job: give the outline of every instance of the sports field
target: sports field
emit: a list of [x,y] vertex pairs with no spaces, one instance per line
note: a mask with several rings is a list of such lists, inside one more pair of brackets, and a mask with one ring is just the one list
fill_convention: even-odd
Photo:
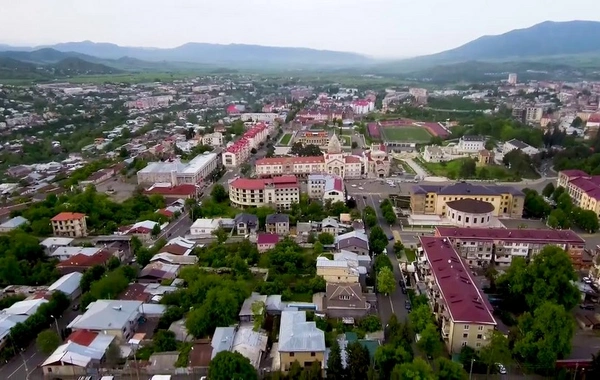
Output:
[[429,142],[432,136],[428,131],[424,128],[413,126],[408,126],[404,127],[385,127],[381,128],[381,131],[385,140],[387,141],[402,142]]

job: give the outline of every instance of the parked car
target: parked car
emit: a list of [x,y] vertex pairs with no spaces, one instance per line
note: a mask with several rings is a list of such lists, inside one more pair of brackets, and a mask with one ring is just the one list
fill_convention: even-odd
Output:
[[507,372],[507,371],[504,365],[500,363],[496,363],[496,368],[498,372],[498,373],[502,374],[506,374]]
[[411,311],[411,304],[409,300],[406,300],[405,303],[405,308],[409,311]]
[[78,311],[80,307],[81,306],[77,303],[73,305],[72,308],[73,311]]
[[582,279],[584,283],[589,284],[593,283],[592,282],[591,278],[587,277],[583,277],[583,279]]
[[595,305],[591,304],[580,304],[580,308],[586,310],[595,310]]

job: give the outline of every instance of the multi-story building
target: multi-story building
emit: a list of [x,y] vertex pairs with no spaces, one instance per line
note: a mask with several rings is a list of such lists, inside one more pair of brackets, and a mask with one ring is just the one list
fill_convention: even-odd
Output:
[[527,122],[538,123],[542,119],[543,115],[543,108],[534,106],[535,107],[527,107],[525,110],[525,119]]
[[582,265],[583,253],[585,246],[585,242],[581,237],[571,230],[557,230],[549,229],[545,230],[527,229],[503,229],[463,227],[440,227],[436,227],[435,236],[448,239],[470,266],[487,266],[493,261],[496,265],[509,266],[515,256],[529,260],[539,253],[547,245],[554,245],[564,250],[568,253],[575,268],[579,269]]
[[160,95],[162,96],[157,96],[141,98],[133,101],[129,101],[124,104],[128,108],[145,109],[167,107],[173,99],[173,96],[169,95]]
[[329,133],[326,131],[318,131],[308,130],[306,131],[301,131],[297,133],[296,141],[301,143],[305,145],[310,145],[308,144],[315,145],[321,147],[327,146],[329,143]]
[[300,187],[296,176],[284,176],[266,179],[256,179],[238,178],[229,183],[229,195],[232,205],[242,208],[268,206],[274,206],[278,209],[289,209],[293,203],[299,203],[300,195]]
[[352,266],[352,264],[345,260],[331,260],[323,256],[317,257],[316,270],[317,275],[323,277],[324,280],[329,283],[358,283],[360,279],[360,273],[357,267]]
[[356,100],[351,103],[352,111],[353,109],[354,114],[360,114],[360,115],[369,113],[375,109],[375,104],[373,101],[365,99],[366,100]]
[[390,159],[388,154],[384,145],[373,144],[370,151],[364,154],[366,167],[365,170],[367,177],[372,178],[385,178],[389,176],[391,165]]
[[512,139],[504,143],[503,148],[503,154],[506,154],[513,150],[519,150],[527,155],[532,156],[540,152],[537,148],[533,147],[526,143],[516,139]]
[[261,123],[253,126],[252,128],[245,132],[243,136],[225,150],[222,155],[223,165],[228,168],[236,167],[247,161],[253,148],[258,149],[261,143],[265,141],[269,135],[273,132],[274,124],[265,124]]
[[51,221],[54,236],[80,237],[87,236],[87,232],[86,215],[81,213],[67,212],[61,212],[52,218]]
[[508,186],[480,185],[476,185],[468,183],[459,182],[451,185],[416,185],[412,188],[410,198],[410,205],[412,213],[444,216],[448,215],[447,202],[465,199],[472,199],[493,204],[494,209],[492,215],[496,217],[507,217],[518,218],[522,217],[525,195],[521,190]]
[[517,74],[515,73],[509,73],[508,78],[508,84],[512,85],[516,85],[517,83]]
[[218,146],[222,146],[224,141],[224,137],[222,133],[218,132],[213,132],[215,133],[210,133],[203,136],[202,137],[202,145],[218,147]]
[[495,330],[497,323],[492,313],[492,308],[484,294],[479,290],[471,275],[470,271],[454,248],[450,240],[442,237],[429,237],[421,236],[418,251],[419,257],[417,267],[416,276],[426,284],[426,293],[430,306],[439,324],[443,341],[451,355],[459,353],[465,345],[477,350],[489,343],[489,334]]
[[465,135],[459,139],[457,146],[457,150],[462,153],[476,153],[484,149],[485,149],[486,140],[484,136]]
[[281,118],[279,114],[277,113],[243,113],[240,115],[240,119],[244,121],[265,122],[272,123]]
[[579,170],[565,170],[559,172],[558,176],[557,185],[564,188],[571,198],[574,205],[583,209],[593,211],[600,216],[600,175],[589,175],[583,171]]
[[323,365],[325,358],[325,333],[316,327],[316,323],[307,321],[305,311],[289,310],[285,310],[281,313],[279,337],[279,345],[278,349],[279,353],[280,370],[286,372],[289,370],[293,362],[298,361],[301,367],[310,367],[316,360]]
[[314,174],[310,174],[307,183],[308,194],[310,198],[316,198],[326,200],[330,200],[333,202],[345,202],[345,195],[343,179],[340,177],[330,175]]
[[168,183],[172,186],[176,186],[186,184],[194,185],[200,183],[212,173],[218,167],[218,155],[215,153],[204,153],[196,157],[187,163],[184,163],[177,159],[163,162],[154,162],[150,163],[144,168],[137,173],[138,184]]

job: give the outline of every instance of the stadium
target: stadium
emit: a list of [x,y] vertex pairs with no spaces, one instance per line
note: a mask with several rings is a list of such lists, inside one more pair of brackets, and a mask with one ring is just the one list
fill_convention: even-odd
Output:
[[368,123],[368,130],[369,134],[373,139],[381,141],[391,150],[411,150],[415,148],[417,144],[428,143],[432,137],[437,136],[445,138],[451,134],[441,123],[416,121],[408,119],[398,119],[396,120],[390,120]]

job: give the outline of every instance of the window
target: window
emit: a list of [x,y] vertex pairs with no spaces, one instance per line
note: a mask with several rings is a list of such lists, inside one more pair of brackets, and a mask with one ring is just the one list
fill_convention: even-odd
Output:
[[311,357],[315,357],[316,355],[316,353],[315,352],[311,352]]
[[481,347],[481,343],[476,343],[476,347]]
[[469,219],[470,219],[467,215],[465,222],[468,223],[469,223]]
[[289,356],[290,354],[290,357],[294,357],[294,352],[290,352]]
[[464,325],[464,330],[469,330],[469,327],[471,326],[467,325]]
[[467,346],[467,342],[463,341],[461,345],[463,347]]
[[464,339],[468,338],[468,333],[464,333],[463,336],[463,338],[466,338]]
[[458,221],[461,221],[461,215],[458,215]]
[[478,330],[481,331],[483,331],[484,326],[483,328],[483,326],[478,326]]
[[477,337],[478,340],[482,339],[482,334],[478,334]]
[[350,296],[348,295],[340,295],[339,298],[341,300],[350,300]]

